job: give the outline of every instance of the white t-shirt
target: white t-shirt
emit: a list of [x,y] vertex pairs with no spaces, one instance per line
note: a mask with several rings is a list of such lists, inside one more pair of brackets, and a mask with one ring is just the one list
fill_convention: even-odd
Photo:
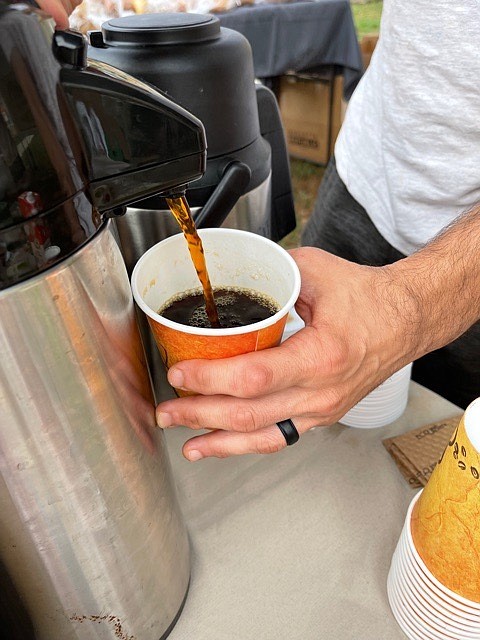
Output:
[[335,147],[337,169],[349,192],[366,210],[382,236],[393,246],[404,254],[409,254],[424,244],[462,212],[480,200],[480,0],[384,0],[380,38],[369,67],[350,100],[345,120]]

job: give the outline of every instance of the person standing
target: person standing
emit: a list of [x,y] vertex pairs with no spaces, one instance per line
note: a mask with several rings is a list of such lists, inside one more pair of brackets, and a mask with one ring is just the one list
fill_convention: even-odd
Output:
[[218,361],[193,360],[176,364],[167,374],[171,383],[202,395],[163,402],[157,408],[157,423],[165,428],[181,424],[194,429],[213,428],[217,430],[193,437],[184,444],[183,453],[188,460],[253,453],[271,453],[286,447],[286,441],[275,423],[292,417],[299,434],[314,426],[332,424],[388,376],[413,360],[415,378],[463,407],[480,393],[480,186],[480,112],[477,81],[480,70],[480,7],[476,1],[385,0],[379,41],[369,67],[351,99],[333,158],[320,188],[315,209],[302,237],[304,246],[291,252],[301,271],[302,285],[297,310],[307,326],[277,348]]
[[[470,1],[384,0],[380,36],[370,64],[352,97],[330,162],[319,190],[314,211],[302,233],[302,245],[321,248],[356,263],[377,266],[393,263],[417,251],[465,211],[480,201],[480,112],[478,97],[480,4]],[[480,392],[480,324],[475,324],[456,340],[416,361],[412,373],[414,379],[462,407],[466,407]]]

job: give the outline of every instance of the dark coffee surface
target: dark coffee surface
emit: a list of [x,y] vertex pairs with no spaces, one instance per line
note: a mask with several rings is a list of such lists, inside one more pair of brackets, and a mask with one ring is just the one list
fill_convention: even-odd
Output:
[[[234,288],[220,288],[213,291],[219,319],[220,328],[231,328],[244,326],[259,322],[275,314],[280,309],[276,301],[269,297],[250,289]],[[212,328],[206,312],[204,296],[201,290],[196,290],[170,300],[157,312],[162,316],[177,323],[200,328]]]

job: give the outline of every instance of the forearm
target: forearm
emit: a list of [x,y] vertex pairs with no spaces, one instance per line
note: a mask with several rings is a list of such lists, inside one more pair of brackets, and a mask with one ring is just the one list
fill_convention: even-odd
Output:
[[404,327],[412,358],[415,359],[452,341],[467,330],[472,324],[480,318],[480,205],[477,205],[458,219],[422,249],[407,258],[396,263],[388,268],[393,282],[397,282],[403,292],[399,295],[405,301],[404,310]]

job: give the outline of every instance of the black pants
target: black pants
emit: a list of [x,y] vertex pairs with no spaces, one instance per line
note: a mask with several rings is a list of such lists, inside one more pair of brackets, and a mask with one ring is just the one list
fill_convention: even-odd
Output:
[[[350,195],[336,170],[333,158],[327,168],[318,192],[314,210],[302,234],[302,245],[318,247],[343,258],[363,265],[380,266],[394,262],[405,256],[387,243],[374,226],[364,208]],[[412,375],[413,379],[463,408],[480,395],[480,321],[452,343],[421,358],[414,363]]]

